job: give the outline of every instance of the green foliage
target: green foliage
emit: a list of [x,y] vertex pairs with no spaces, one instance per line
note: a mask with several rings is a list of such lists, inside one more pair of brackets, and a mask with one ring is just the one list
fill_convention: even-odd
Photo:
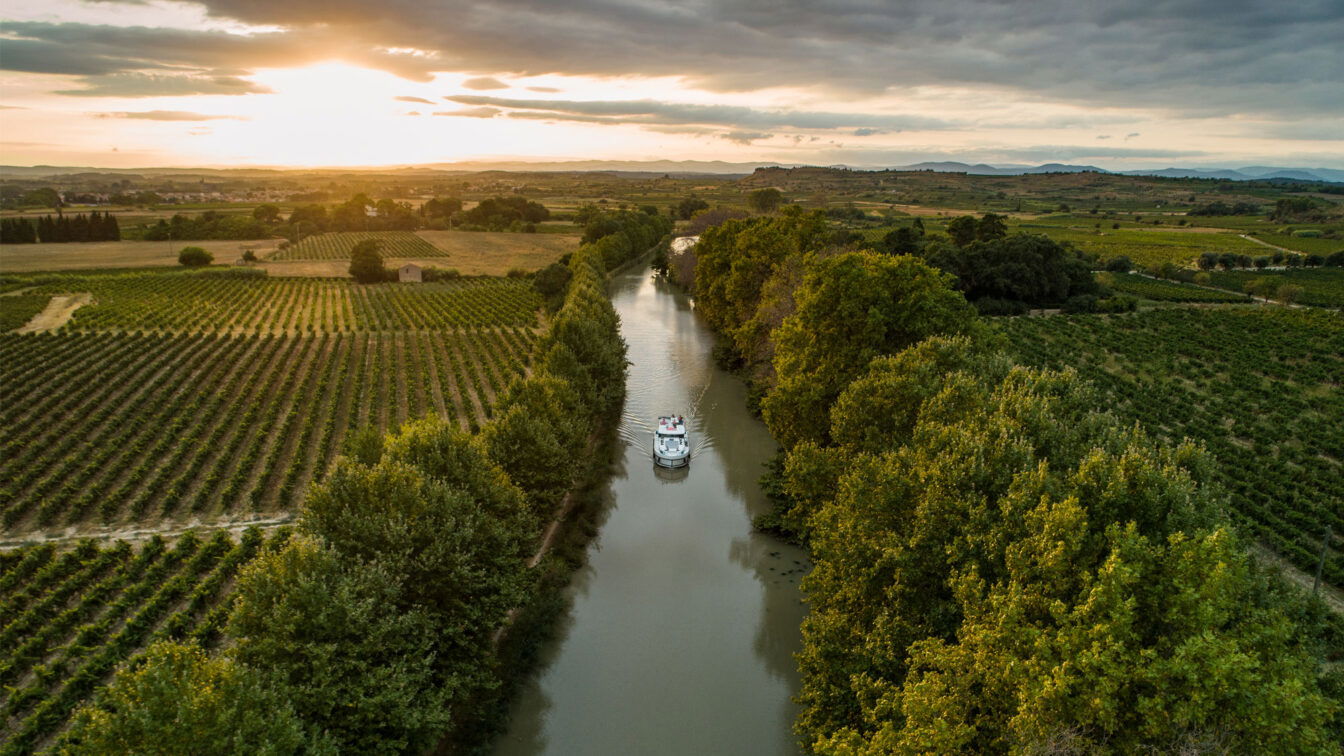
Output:
[[[1054,368],[1073,367],[1104,391],[1103,403],[1128,421],[1138,423],[1172,442],[1189,437],[1207,446],[1216,462],[1215,474],[1230,496],[1231,514],[1257,538],[1308,573],[1316,568],[1321,533],[1327,525],[1344,534],[1344,480],[1336,460],[1344,458],[1344,434],[1337,419],[1344,416],[1344,394],[1337,389],[1337,376],[1344,374],[1344,328],[1335,314],[1319,310],[1255,307],[1204,309],[1172,308],[1147,311],[1121,318],[1064,317],[1017,319],[999,324],[1018,357],[1029,365]],[[1344,554],[1337,542],[1326,554],[1325,581],[1344,586]]]
[[542,205],[519,196],[489,198],[482,200],[474,207],[463,213],[463,222],[495,231],[507,230],[515,224],[528,223],[537,223],[547,220],[550,216],[549,211]]
[[757,213],[773,213],[784,201],[783,193],[778,188],[768,187],[749,192],[747,199],[748,206]]
[[1040,235],[1018,233],[1011,236],[981,240],[954,245],[935,243],[926,246],[922,254],[932,265],[957,277],[957,286],[971,302],[985,298],[1023,301],[1037,306],[1058,304],[1073,296],[1097,294],[1096,286],[1089,264],[1071,249]]
[[62,754],[216,754],[222,756],[244,752],[277,756],[299,753],[319,754],[336,752],[325,738],[308,738],[292,703],[280,690],[264,684],[259,673],[228,658],[211,658],[196,645],[165,641],[150,646],[140,664],[123,667],[92,703],[81,707],[55,751]]
[[829,408],[847,384],[876,357],[895,352],[931,335],[964,333],[974,328],[975,312],[950,286],[950,278],[910,256],[889,256],[871,252],[852,252],[812,261],[796,294],[797,310],[775,331],[775,366],[779,379],[777,387],[762,403],[764,417],[776,439],[787,448],[803,440],[823,441],[827,436]]
[[210,265],[214,258],[212,254],[203,248],[194,246],[189,246],[183,248],[179,253],[178,260],[179,264],[189,267],[200,267]]
[[551,512],[572,487],[574,467],[556,462],[571,455],[573,449],[585,447],[590,432],[589,415],[579,395],[567,381],[542,374],[535,374],[526,379],[515,383],[497,403],[494,420],[482,430],[482,440],[490,457],[500,465],[514,483],[527,492],[537,514]]
[[380,565],[344,558],[336,551],[309,539],[295,538],[283,550],[257,559],[240,575],[235,606],[228,629],[236,641],[231,656],[264,677],[272,694],[289,703],[310,731],[325,733],[341,752],[398,753],[428,749],[451,722],[450,704],[461,694],[458,686],[436,674],[439,627],[428,610],[402,602],[400,576]]
[[381,242],[375,239],[367,239],[356,243],[351,249],[349,273],[358,283],[371,283],[388,280],[390,273],[384,265],[381,253]]
[[251,215],[233,214],[222,214],[211,210],[195,217],[177,213],[169,220],[160,219],[156,224],[146,228],[141,236],[145,241],[210,240],[248,240],[263,239],[271,234],[264,223]]
[[694,196],[690,196],[680,201],[675,208],[675,214],[678,219],[683,220],[689,220],[701,211],[708,210],[710,206],[708,202]]
[[836,406],[832,436],[846,443],[831,452],[811,445],[796,446],[786,467],[786,486],[805,518],[816,569],[803,583],[813,609],[804,626],[801,732],[819,753],[1030,751],[1065,746],[1076,751],[1161,749],[1186,738],[1215,737],[1233,750],[1262,751],[1276,742],[1291,751],[1329,750],[1330,705],[1315,687],[1314,666],[1292,623],[1253,575],[1243,549],[1223,525],[1207,458],[1191,445],[1165,449],[1096,410],[1096,396],[1075,375],[1011,368],[1001,356],[982,355],[965,339],[928,342],[873,365]]

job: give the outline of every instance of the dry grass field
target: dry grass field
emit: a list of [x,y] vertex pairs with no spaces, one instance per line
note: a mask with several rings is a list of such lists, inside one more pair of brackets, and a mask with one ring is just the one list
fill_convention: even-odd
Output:
[[514,267],[534,271],[554,262],[561,256],[579,248],[580,234],[531,234],[498,232],[417,231],[417,235],[448,254],[447,259],[430,260],[429,264],[457,269],[462,275],[502,275]]
[[263,245],[255,250],[257,255],[263,256],[275,242],[269,241],[154,241],[124,241],[6,245],[0,248],[0,272],[12,273],[79,269],[130,268],[178,264],[177,254],[185,246],[198,246],[206,249],[214,255],[216,263],[230,264],[242,256],[242,245]]

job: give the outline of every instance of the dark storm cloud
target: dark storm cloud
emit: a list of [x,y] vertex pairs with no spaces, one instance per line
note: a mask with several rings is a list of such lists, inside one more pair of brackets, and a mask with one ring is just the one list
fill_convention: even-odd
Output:
[[1344,38],[1344,5],[1337,0],[1302,0],[1289,4],[1244,0],[1046,0],[1030,3],[995,0],[914,0],[897,4],[872,0],[719,0],[619,2],[612,0],[499,0],[471,3],[448,0],[288,0],[202,0],[210,14],[249,22],[309,29],[340,29],[383,45],[437,51],[442,69],[515,74],[674,75],[720,91],[777,85],[821,85],[837,89],[879,91],[886,88],[941,84],[1003,87],[1028,91],[1053,99],[1127,105],[1158,105],[1213,114],[1256,110],[1334,111],[1344,110],[1344,55],[1339,55],[1338,40]]
[[64,94],[95,96],[142,96],[261,93],[270,90],[243,80],[255,68],[299,66],[335,57],[421,81],[430,80],[425,56],[392,53],[340,36],[307,31],[300,41],[293,32],[273,32],[249,35],[150,27],[123,27],[69,23],[5,22],[0,40],[0,70],[80,76],[85,89],[60,91]]
[[334,57],[423,80],[431,71],[466,71],[480,76],[557,74],[684,77],[692,84],[724,92],[775,86],[818,86],[831,93],[871,94],[887,90],[941,85],[996,89],[1021,96],[1083,104],[1168,108],[1174,115],[1280,114],[1284,117],[1344,112],[1344,59],[1337,42],[1344,37],[1344,3],[1334,0],[1269,3],[1258,0],[1042,0],[1030,3],[999,0],[913,0],[897,3],[874,0],[565,0],[500,0],[468,2],[457,0],[200,0],[211,15],[284,28],[282,32],[248,36],[58,24],[6,24],[6,34],[63,47],[55,56],[21,50],[14,65],[84,75],[116,61],[243,70]]
[[670,125],[679,124],[715,125],[743,129],[764,129],[795,128],[806,129],[863,128],[895,131],[910,130],[946,129],[953,125],[943,120],[911,116],[758,109],[739,106],[686,104],[646,100],[588,101],[520,99],[478,95],[458,95],[444,98],[458,104],[509,109],[513,117],[553,120],[570,120],[593,123],[652,124]]

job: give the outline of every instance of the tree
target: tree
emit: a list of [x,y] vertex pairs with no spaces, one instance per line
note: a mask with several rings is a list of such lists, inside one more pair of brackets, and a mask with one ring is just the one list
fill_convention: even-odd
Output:
[[356,243],[351,250],[351,260],[349,268],[350,275],[359,283],[373,283],[387,280],[389,274],[383,263],[381,252],[381,243],[376,239],[366,239]]
[[1126,256],[1118,256],[1108,261],[1105,266],[1107,271],[1122,273],[1126,273],[1133,269],[1133,262]]
[[685,220],[689,220],[699,212],[709,209],[709,204],[704,200],[694,196],[690,196],[680,201],[675,208],[675,214],[678,219]]
[[84,705],[73,716],[70,729],[56,749],[63,754],[132,753],[169,756],[182,753],[227,755],[245,752],[281,756],[297,753],[336,753],[328,740],[306,736],[303,723],[282,691],[265,684],[257,672],[226,657],[212,658],[195,645],[161,641],[147,648],[142,664],[122,667],[92,702]]
[[280,218],[280,208],[276,205],[267,203],[260,205],[254,209],[252,214],[253,218],[261,222],[270,224],[278,222]]
[[817,259],[810,263],[796,294],[797,310],[776,330],[774,366],[779,383],[761,404],[765,420],[775,437],[786,449],[803,440],[824,441],[829,435],[828,413],[844,387],[877,356],[896,352],[930,335],[966,333],[975,327],[976,312],[961,295],[951,289],[951,278],[912,256],[890,256],[864,251]]
[[747,196],[748,206],[757,213],[768,214],[773,212],[780,207],[784,200],[784,196],[778,188],[768,187],[753,191]]
[[1214,269],[1219,263],[1220,259],[1218,254],[1213,252],[1203,252],[1197,260],[1198,267],[1202,270],[1207,271]]
[[1283,284],[1278,286],[1273,297],[1286,304],[1291,304],[1297,301],[1303,291],[1303,287],[1295,284]]
[[959,288],[971,302],[987,298],[1019,301],[1037,305],[1056,304],[1076,295],[1096,295],[1098,291],[1090,264],[1072,249],[1042,235],[1019,233],[1003,238],[973,242],[964,246],[950,245],[944,242],[930,243],[922,253],[928,262],[957,277]]
[[922,238],[913,227],[901,226],[887,233],[882,239],[882,250],[890,254],[914,254],[920,250]]
[[428,610],[405,605],[400,599],[402,576],[376,564],[347,559],[312,539],[298,537],[277,552],[263,554],[240,572],[229,630],[237,643],[231,651],[238,661],[260,671],[312,730],[329,734],[341,752],[394,753],[426,750],[452,722],[450,707],[453,698],[463,696],[464,680],[438,676],[436,651],[442,631]]
[[887,364],[877,360],[833,413],[833,435],[859,445],[827,451],[804,443],[789,451],[785,489],[793,499],[807,501],[810,544],[817,566],[803,584],[813,611],[804,622],[800,732],[818,753],[1139,752],[1219,739],[1232,752],[1330,752],[1329,705],[1314,681],[1314,661],[1286,612],[1226,525],[1208,457],[1189,444],[1166,448],[1096,409],[1095,393],[1075,375],[1011,367],[1005,358],[981,356],[957,339],[912,347]]
[[1006,220],[1004,216],[992,213],[985,213],[976,225],[976,240],[981,241],[988,241],[1005,237],[1007,233]]
[[196,267],[207,266],[211,264],[213,260],[213,255],[203,248],[194,246],[183,247],[179,254],[178,260],[181,265],[189,267]]
[[947,224],[946,229],[954,244],[959,247],[967,246],[976,240],[979,224],[973,216],[960,216],[950,220]]

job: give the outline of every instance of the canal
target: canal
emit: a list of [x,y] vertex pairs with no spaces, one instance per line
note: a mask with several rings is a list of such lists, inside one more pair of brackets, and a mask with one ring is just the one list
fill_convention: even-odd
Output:
[[[802,551],[751,529],[751,518],[768,507],[757,482],[776,446],[763,425],[747,412],[743,382],[713,365],[713,338],[684,293],[637,265],[614,277],[610,291],[629,350],[628,396],[620,428],[623,451],[613,469],[602,530],[589,549],[588,564],[573,577],[571,606],[535,680],[525,686],[514,705],[508,732],[496,743],[495,754],[798,754],[791,731],[798,681],[794,659],[804,612],[797,584],[809,565]],[[689,469],[672,472],[653,469],[650,438],[658,414],[685,415],[693,448]]]

